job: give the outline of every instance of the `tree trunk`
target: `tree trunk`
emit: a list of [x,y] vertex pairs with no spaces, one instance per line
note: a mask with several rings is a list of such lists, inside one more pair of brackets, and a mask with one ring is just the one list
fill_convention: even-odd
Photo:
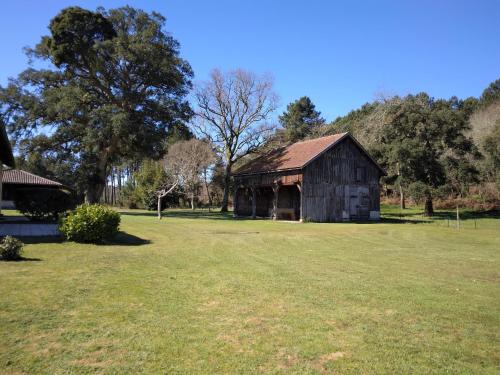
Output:
[[193,210],[195,210],[194,199],[194,193],[192,193],[190,198],[191,208]]
[[208,182],[207,174],[207,170],[205,167],[203,174],[203,178],[206,191],[207,195],[208,203],[208,211],[211,212],[212,201],[212,197],[210,193],[210,188],[209,190],[210,185]]
[[106,175],[106,179],[103,191],[102,198],[103,199],[105,204],[109,203],[108,202],[108,191],[107,187],[108,183],[108,178]]
[[3,179],[3,165],[1,161],[0,162],[0,216],[2,216],[2,203],[3,185],[2,181]]
[[157,215],[159,220],[163,219],[162,218],[161,201],[162,198],[161,195],[158,195],[157,198]]
[[404,210],[406,208],[405,205],[405,196],[403,188],[401,184],[399,184],[400,196],[400,206],[401,210]]
[[397,171],[399,183],[400,197],[400,209],[403,210],[406,208],[405,205],[405,197],[403,188],[402,183],[403,176],[401,171],[400,164],[398,161],[397,166]]
[[95,204],[99,203],[104,191],[106,183],[106,177],[104,176],[98,177],[100,176],[93,176],[95,177],[89,184],[85,193],[85,202],[91,204]]
[[233,163],[229,160],[227,166],[226,164],[224,179],[224,189],[222,203],[221,212],[227,212],[228,210],[228,204],[230,189],[232,166]]
[[212,197],[208,188],[208,187],[207,185],[207,189],[208,205],[208,211],[211,212],[212,202]]
[[111,205],[114,206],[115,204],[115,179],[114,168],[111,168]]
[[426,195],[424,214],[425,216],[429,216],[429,217],[433,216],[434,211],[433,210],[433,203],[432,196],[428,195],[427,197]]
[[108,157],[110,150],[105,151],[107,152],[102,153],[98,163],[95,171],[89,176],[87,184],[88,184],[87,189],[85,193],[85,201],[90,204],[94,204],[99,203],[102,197],[104,189],[106,188],[107,182]]

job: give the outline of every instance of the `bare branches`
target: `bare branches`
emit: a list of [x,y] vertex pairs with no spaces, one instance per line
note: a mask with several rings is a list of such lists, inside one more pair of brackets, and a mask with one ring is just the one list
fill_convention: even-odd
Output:
[[195,92],[197,106],[195,127],[198,132],[212,141],[223,155],[227,163],[233,163],[239,158],[252,151],[263,142],[266,136],[272,131],[273,127],[266,123],[271,113],[277,108],[278,98],[272,90],[273,80],[265,76],[260,77],[250,72],[239,70],[223,73],[218,70],[213,70],[210,81],[198,87]]
[[160,198],[162,198],[166,196],[170,193],[179,185],[179,181],[175,181],[170,187],[164,186],[158,190],[157,191],[157,196]]
[[211,164],[215,163],[215,156],[213,151],[209,144],[203,141],[194,139],[186,141],[180,141],[170,146],[168,153],[164,160],[164,166],[167,173],[171,177],[173,182],[171,188],[167,189],[166,187],[158,191],[158,198],[162,198],[172,191],[178,186],[182,186],[185,192],[190,194],[192,208],[194,208],[194,197],[198,188],[202,181],[203,174]]
[[212,142],[226,164],[224,195],[222,205],[222,211],[227,211],[230,179],[233,165],[238,159],[253,151],[263,143],[273,131],[274,127],[267,122],[272,112],[278,107],[278,96],[272,91],[273,83],[271,77],[257,75],[240,69],[225,73],[218,70],[213,70],[209,81],[197,87],[195,97],[197,104],[196,116],[194,127],[198,133]]

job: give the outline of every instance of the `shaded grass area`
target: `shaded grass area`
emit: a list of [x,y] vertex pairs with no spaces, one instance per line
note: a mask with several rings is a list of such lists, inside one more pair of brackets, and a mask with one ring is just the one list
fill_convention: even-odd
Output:
[[114,244],[88,245],[56,241],[28,244],[24,255],[41,261],[0,263],[0,367],[4,373],[174,373],[301,373],[497,373],[500,365],[500,270],[500,222],[494,217],[478,218],[478,229],[455,230],[411,213],[396,226],[388,220],[399,221],[392,207],[385,207],[384,222],[360,225],[347,223],[329,224],[272,222],[265,220],[230,220],[230,215],[182,210],[169,211],[161,222],[145,211],[123,211],[121,232]]
[[[382,210],[383,214],[382,218],[382,222],[389,222],[418,223],[433,224],[438,226],[457,227],[457,214],[456,210],[436,210],[432,217],[425,217],[423,207],[410,207],[404,210],[400,210],[399,206],[391,205],[383,205]],[[496,210],[479,212],[464,208],[460,208],[459,213],[460,229],[477,229],[480,227],[484,229],[493,229],[498,228],[500,216],[500,211]]]

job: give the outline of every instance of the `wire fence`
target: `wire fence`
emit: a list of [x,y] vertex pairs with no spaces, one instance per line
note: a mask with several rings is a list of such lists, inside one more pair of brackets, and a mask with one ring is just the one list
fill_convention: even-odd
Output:
[[495,229],[500,230],[500,211],[478,212],[464,210],[454,211],[438,211],[431,217],[426,216],[421,212],[417,212],[414,210],[405,211],[407,210],[396,211],[392,210],[382,214],[382,220],[389,222],[402,222],[418,224],[424,224],[459,230]]

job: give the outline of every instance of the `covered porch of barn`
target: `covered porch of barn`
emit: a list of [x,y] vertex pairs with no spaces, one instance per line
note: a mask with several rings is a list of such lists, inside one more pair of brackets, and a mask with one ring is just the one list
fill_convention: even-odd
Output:
[[234,214],[237,217],[266,218],[271,218],[275,220],[302,221],[302,190],[301,186],[302,178],[302,174],[294,174],[281,176],[269,175],[261,175],[240,177],[235,180],[235,185],[233,202]]

